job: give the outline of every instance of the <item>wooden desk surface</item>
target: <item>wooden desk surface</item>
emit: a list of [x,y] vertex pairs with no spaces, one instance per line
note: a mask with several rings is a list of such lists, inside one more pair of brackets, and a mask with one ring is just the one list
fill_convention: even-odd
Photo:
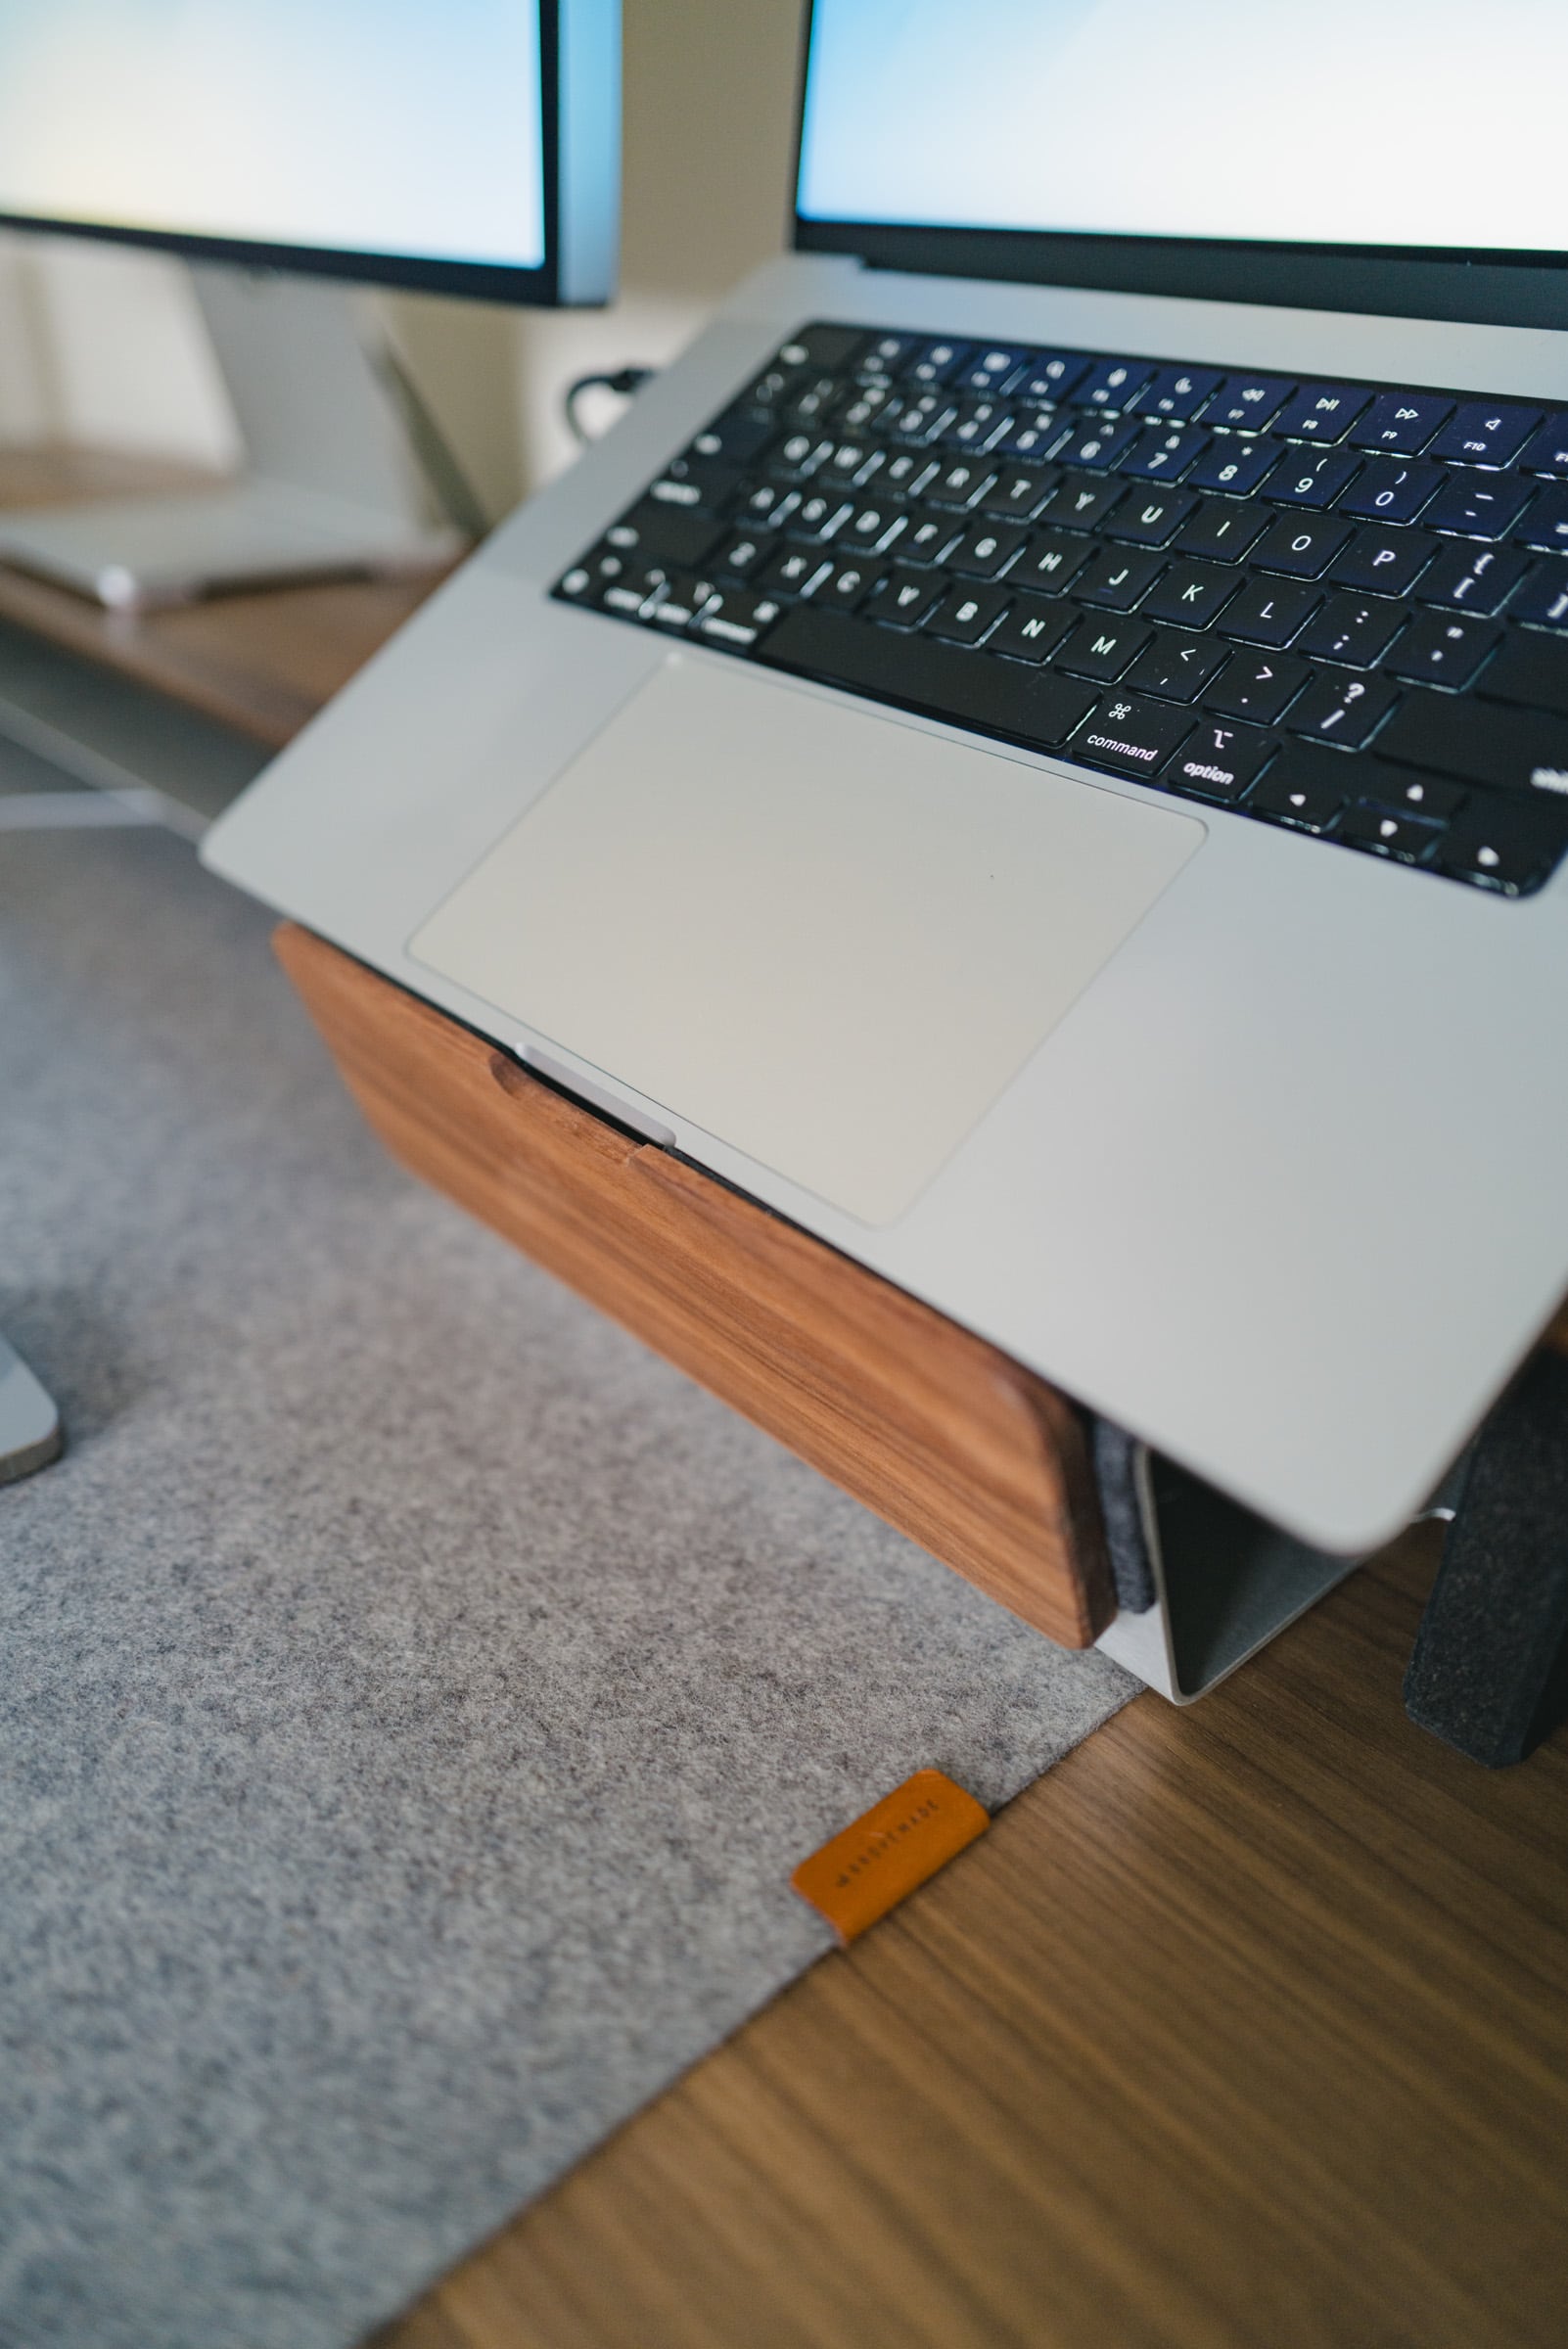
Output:
[[1568,1744],[1561,1733],[1517,1771],[1490,1774],[1409,1726],[1399,1687],[1436,1555],[1436,1529],[1420,1529],[1361,1571],[1209,1699],[1183,1712],[1143,1694],[1003,1812],[991,1833],[851,1952],[829,1958],[378,2339],[384,2349],[1558,2349],[1568,2301]]
[[[1399,1687],[1436,1558],[1436,1533],[1422,1528],[1361,1571],[1212,1697],[1184,1712],[1143,1695],[1005,1811],[991,1833],[851,1953],[829,1958],[386,2331],[385,2349],[1558,2349],[1568,2293],[1568,1736],[1512,1773],[1488,1773],[1408,1726]],[[350,584],[238,597],[131,622],[0,571],[0,614],[271,741],[283,741],[418,602],[416,588]],[[150,483],[145,465],[0,456],[0,502]]]
[[[274,748],[283,746],[425,598],[435,581],[346,581],[221,597],[145,616],[110,613],[78,595],[0,564],[0,617],[178,700]],[[208,486],[215,477],[184,465],[92,451],[31,448],[0,450],[0,509]]]

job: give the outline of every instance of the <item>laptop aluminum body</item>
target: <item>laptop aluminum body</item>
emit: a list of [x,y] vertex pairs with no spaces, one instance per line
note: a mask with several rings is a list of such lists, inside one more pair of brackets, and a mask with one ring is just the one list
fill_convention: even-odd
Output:
[[[748,280],[608,437],[499,530],[208,835],[213,869],[991,1341],[1305,1543],[1362,1554],[1417,1514],[1568,1286],[1568,865],[1532,897],[1507,899],[1172,797],[1157,788],[742,663],[551,598],[552,584],[806,321],[1115,353],[1295,377],[1453,388],[1568,407],[1568,293],[1557,263],[1317,252],[1181,239],[806,221],[793,253]],[[1045,941],[1032,935],[1018,866],[1039,875]]]

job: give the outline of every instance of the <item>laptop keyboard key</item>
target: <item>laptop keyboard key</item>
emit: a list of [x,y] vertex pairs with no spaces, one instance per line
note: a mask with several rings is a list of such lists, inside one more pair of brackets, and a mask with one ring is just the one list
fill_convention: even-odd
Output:
[[1181,530],[1175,544],[1178,553],[1239,563],[1275,518],[1268,509],[1248,506],[1226,497],[1203,497],[1194,516]]
[[1186,635],[1176,629],[1159,628],[1126,675],[1126,683],[1131,690],[1184,703],[1194,701],[1226,661],[1226,646],[1212,637]]
[[1352,535],[1353,525],[1330,516],[1314,517],[1294,515],[1280,518],[1254,550],[1252,560],[1263,569],[1308,578],[1317,578]]
[[1286,580],[1251,579],[1222,616],[1222,633],[1264,645],[1282,646],[1289,642],[1322,599],[1317,588]]
[[1467,465],[1501,467],[1512,463],[1542,421],[1542,411],[1505,402],[1465,402],[1433,441],[1427,453],[1435,459],[1453,460]]
[[1331,829],[1356,785],[1359,762],[1308,743],[1287,745],[1249,795],[1248,809],[1276,823],[1317,835]]
[[1007,597],[1002,591],[983,586],[950,586],[923,624],[925,633],[965,645],[973,645],[986,633],[1006,608]]
[[1420,578],[1415,591],[1419,601],[1479,612],[1487,616],[1497,613],[1528,568],[1528,558],[1514,549],[1491,546],[1477,547],[1462,543],[1447,546]]
[[1049,530],[1035,533],[1013,570],[1012,578],[1018,583],[1048,592],[1061,592],[1087,562],[1093,550],[1092,542],[1059,530]]
[[1200,427],[1172,425],[1147,428],[1123,459],[1121,469],[1124,474],[1151,480],[1178,478],[1211,443],[1213,437]]
[[1277,460],[1286,453],[1286,445],[1268,438],[1254,439],[1233,435],[1217,438],[1201,455],[1186,476],[1187,485],[1199,489],[1221,491],[1240,497],[1249,494],[1270,475]]
[[736,468],[718,461],[687,455],[674,459],[664,475],[650,485],[647,495],[659,504],[719,513],[727,510],[742,478]]
[[[1429,682],[1457,691],[1467,686],[1493,651],[1502,633],[1500,626],[1473,617],[1426,611],[1416,618],[1386,663],[1392,673],[1415,682]],[[1568,653],[1557,656],[1568,666]]]
[[864,561],[857,557],[845,558],[841,555],[817,580],[812,591],[816,600],[823,605],[846,610],[858,609],[887,576],[888,565],[877,561]]
[[799,595],[808,593],[818,577],[831,567],[831,559],[825,547],[784,546],[757,576],[757,586],[766,594]]
[[1010,397],[1024,402],[1054,403],[1071,398],[1094,363],[1083,354],[1045,351],[1036,351],[1027,359],[1019,372],[1005,387]]
[[658,626],[673,630],[683,629],[707,607],[715,593],[713,582],[684,572],[671,572],[665,580],[661,594],[650,610],[645,609],[643,618],[652,618]]
[[1122,622],[1111,618],[1084,617],[1071,640],[1057,657],[1057,666],[1073,674],[1101,683],[1115,682],[1151,638],[1154,632],[1140,620]]
[[769,559],[779,542],[775,533],[743,531],[731,536],[713,558],[713,568],[719,573],[743,580],[753,577]]
[[695,634],[726,647],[751,648],[763,638],[784,608],[777,599],[741,589],[717,589],[694,623]]
[[1127,611],[1135,606],[1165,567],[1162,557],[1132,549],[1108,549],[1098,552],[1074,582],[1074,594],[1082,600],[1118,611]]
[[1410,616],[1402,604],[1339,593],[1313,617],[1296,641],[1299,652],[1311,657],[1369,669],[1379,664]]
[[940,574],[896,563],[868,599],[870,617],[899,630],[916,630],[943,598],[947,583]]
[[1099,528],[1128,494],[1127,484],[1096,479],[1081,474],[1067,476],[1037,518],[1049,525],[1086,531]]
[[1094,713],[1074,743],[1074,752],[1124,774],[1156,776],[1193,729],[1194,719],[1188,712],[1124,695],[1112,695]]
[[866,330],[861,327],[814,322],[802,328],[780,350],[777,361],[784,366],[804,366],[834,372],[846,371],[857,360],[867,343]]
[[776,435],[777,426],[768,410],[739,404],[716,420],[695,438],[688,453],[702,458],[718,459],[729,466],[742,467],[750,464]]
[[1074,394],[1075,403],[1093,409],[1123,412],[1151,379],[1154,372],[1152,365],[1146,361],[1117,358],[1100,362],[1078,386]]
[[1262,433],[1297,389],[1290,380],[1264,376],[1231,376],[1225,382],[1204,416],[1207,424],[1244,433]]
[[608,544],[623,555],[693,568],[701,566],[727,533],[724,525],[710,515],[676,506],[659,504],[644,498],[606,533]]
[[1143,607],[1148,617],[1196,628],[1207,626],[1240,589],[1244,575],[1197,560],[1173,564],[1151,591]]
[[925,390],[946,385],[963,367],[971,352],[971,345],[944,340],[933,340],[907,356],[902,371],[905,379]]
[[885,553],[894,548],[909,528],[911,517],[908,509],[897,502],[870,502],[855,509],[837,533],[834,552],[850,550],[859,554]]
[[1002,402],[992,399],[969,399],[961,403],[943,437],[945,444],[976,453],[988,451],[1011,430],[1015,422],[1014,411]]
[[1050,407],[1027,407],[1017,414],[1012,425],[995,444],[994,452],[1003,458],[1047,459],[1067,437],[1071,428],[1068,421]]
[[1360,754],[1352,771],[1357,796],[1378,806],[1439,823],[1448,821],[1468,799],[1466,788],[1446,778],[1415,772],[1387,762],[1375,754]]
[[1387,679],[1322,674],[1297,700],[1283,722],[1291,731],[1357,750],[1368,740],[1399,699],[1399,688]]
[[1560,560],[1540,563],[1509,602],[1509,617],[1533,626],[1568,629],[1568,564]]
[[1128,497],[1105,527],[1105,537],[1155,547],[1165,547],[1198,503],[1192,494],[1179,488]]
[[1478,691],[1485,697],[1568,715],[1568,646],[1548,635],[1514,630],[1481,679]]
[[1547,487],[1539,492],[1513,534],[1524,544],[1545,551],[1553,551],[1568,548],[1568,485]]
[[1488,796],[1475,798],[1452,823],[1439,847],[1435,862],[1453,877],[1508,895],[1527,895],[1546,881],[1568,846],[1568,800],[1549,804],[1542,794],[1530,800]]
[[1373,458],[1364,464],[1359,476],[1345,488],[1337,501],[1337,510],[1344,514],[1398,524],[1413,520],[1437,489],[1451,478],[1446,467],[1416,462],[1408,463]]
[[1406,863],[1414,864],[1424,861],[1443,838],[1442,825],[1407,812],[1362,801],[1352,805],[1342,816],[1336,837],[1351,846]]
[[853,502],[837,488],[825,493],[817,492],[804,498],[790,519],[787,528],[790,538],[800,543],[826,544],[853,515]]
[[1306,663],[1289,655],[1237,653],[1202,697],[1210,710],[1264,725],[1273,724],[1312,678],[1313,672]]
[[1315,454],[1296,450],[1291,452],[1269,480],[1268,493],[1269,500],[1314,510],[1328,507],[1360,470],[1362,460],[1355,451],[1328,450]]
[[1159,370],[1138,396],[1137,409],[1142,416],[1162,418],[1173,423],[1182,423],[1194,418],[1223,380],[1217,370],[1171,366]]
[[1242,799],[1277,748],[1277,738],[1255,728],[1237,725],[1226,720],[1203,717],[1165,779],[1172,787],[1220,804],[1234,804]]
[[1001,389],[1024,368],[1029,355],[1021,346],[990,345],[982,344],[974,346],[969,358],[958,374],[957,381],[963,389],[981,395],[987,395]]
[[902,562],[930,565],[940,562],[947,549],[959,536],[962,525],[958,515],[937,514],[915,509],[909,516],[907,526],[899,534],[896,546],[898,558]]
[[1025,521],[1035,519],[1058,484],[1061,477],[1058,468],[1016,465],[1004,468],[978,502],[978,510],[999,519]]
[[1069,604],[1027,593],[1015,595],[1010,609],[987,641],[986,652],[1035,664],[1050,659],[1078,623],[1077,610]]
[[1369,527],[1361,528],[1334,563],[1328,576],[1331,583],[1392,596],[1407,593],[1437,553],[1440,541],[1421,530],[1395,528]]
[[1275,417],[1272,430],[1283,438],[1328,444],[1339,441],[1369,404],[1372,394],[1367,389],[1344,385],[1306,385]]
[[960,457],[945,465],[930,481],[923,493],[927,503],[944,510],[966,512],[992,484],[996,478],[995,466],[980,458]]
[[986,520],[970,527],[949,550],[945,558],[946,567],[966,577],[986,579],[992,578],[1005,567],[1025,544],[1028,534],[1026,529]]
[[1518,461],[1523,471],[1568,480],[1568,412],[1560,412],[1548,418],[1533,437]]
[[1090,470],[1107,471],[1145,428],[1136,417],[1120,418],[1107,417],[1084,419],[1082,426],[1052,453],[1066,463]]
[[763,481],[744,492],[737,504],[736,517],[749,528],[761,530],[777,530],[791,518],[801,503],[801,491],[786,484]]
[[1568,790],[1568,717],[1433,693],[1410,692],[1390,719],[1377,744],[1380,756],[1462,779],[1527,794],[1560,794]]
[[940,438],[956,412],[956,403],[944,392],[930,392],[900,400],[888,414],[886,429],[897,441],[914,447],[925,447]]
[[1422,526],[1435,531],[1490,540],[1504,538],[1511,532],[1536,491],[1534,480],[1518,476],[1454,473],[1425,509]]
[[1437,395],[1403,392],[1390,392],[1380,394],[1349,435],[1351,445],[1396,456],[1415,456],[1422,451],[1438,430],[1453,413],[1453,401]]

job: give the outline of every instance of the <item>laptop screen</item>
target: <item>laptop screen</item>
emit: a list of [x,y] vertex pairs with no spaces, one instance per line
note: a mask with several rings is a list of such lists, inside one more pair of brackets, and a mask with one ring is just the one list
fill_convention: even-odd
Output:
[[1568,84],[1568,0],[1315,0],[1308,12],[1234,0],[814,0],[806,90],[797,209],[805,221],[1384,249],[1561,254],[1568,247],[1568,186],[1552,113]]

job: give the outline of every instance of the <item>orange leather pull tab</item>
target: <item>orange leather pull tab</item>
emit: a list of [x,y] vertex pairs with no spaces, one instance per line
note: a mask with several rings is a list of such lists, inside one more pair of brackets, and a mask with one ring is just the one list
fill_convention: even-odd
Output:
[[792,1887],[829,1921],[843,1944],[854,1940],[986,1830],[991,1821],[985,1808],[941,1771],[928,1769],[918,1772],[799,1865],[790,1878]]

